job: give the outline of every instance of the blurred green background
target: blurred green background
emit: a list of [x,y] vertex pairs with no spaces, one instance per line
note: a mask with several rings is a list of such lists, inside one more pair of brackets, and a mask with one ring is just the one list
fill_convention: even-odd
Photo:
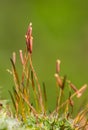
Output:
[[[12,52],[15,51],[17,54],[19,60],[19,49],[25,50],[25,33],[26,33],[29,22],[32,22],[33,26],[33,36],[34,40],[33,45],[33,63],[39,79],[41,86],[43,81],[45,82],[47,88],[48,100],[50,103],[49,107],[52,109],[56,103],[52,103],[55,98],[55,78],[54,80],[55,66],[56,60],[58,57],[61,61],[61,74],[64,75],[66,74],[69,80],[70,79],[79,89],[84,83],[88,83],[88,0],[66,0],[68,1],[52,0],[43,0],[24,0],[1,0],[0,3],[0,87],[3,87],[2,92],[2,98],[10,98],[8,91],[12,88],[13,84],[12,78],[6,70],[7,68],[11,68],[10,57],[12,56]],[[84,101],[86,96],[87,96],[87,92],[82,100],[79,100],[78,103],[81,104],[83,99],[83,101]],[[18,70],[20,70],[19,64],[18,66]]]

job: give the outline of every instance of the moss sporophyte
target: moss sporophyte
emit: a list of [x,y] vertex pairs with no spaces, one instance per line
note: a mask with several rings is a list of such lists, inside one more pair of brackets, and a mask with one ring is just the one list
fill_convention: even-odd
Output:
[[[56,61],[56,71],[54,75],[55,76],[56,84],[56,95],[57,97],[55,103],[56,101],[56,106],[54,110],[50,112],[48,107],[47,106],[47,95],[45,83],[41,86],[40,85],[37,75],[33,66],[32,60],[33,46],[32,27],[32,23],[30,23],[28,27],[27,32],[25,36],[26,40],[26,52],[25,50],[24,54],[22,50],[19,51],[20,58],[20,62],[22,67],[21,77],[19,77],[19,76],[16,65],[16,54],[14,51],[11,60],[10,58],[12,66],[11,70],[7,69],[13,77],[14,84],[13,91],[9,91],[12,101],[14,110],[11,110],[11,107],[7,100],[0,100],[0,130],[86,130],[88,129],[87,125],[88,125],[87,115],[88,111],[88,105],[85,106],[83,110],[79,111],[75,117],[72,117],[73,109],[75,104],[73,98],[75,97],[80,98],[83,94],[87,87],[85,83],[79,90],[69,79],[68,81],[67,76],[61,76],[60,73],[60,68],[61,62],[58,58]],[[65,95],[65,92],[67,90],[68,90],[68,94],[67,91]],[[65,97],[66,95],[67,99],[63,97]],[[31,100],[35,99],[34,100],[34,101]]]

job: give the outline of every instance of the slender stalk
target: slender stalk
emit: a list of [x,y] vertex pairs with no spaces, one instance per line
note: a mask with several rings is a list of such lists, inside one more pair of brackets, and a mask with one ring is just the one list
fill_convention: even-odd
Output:
[[34,108],[30,103],[28,99],[21,93],[21,95],[24,100],[28,105],[31,110],[32,110],[33,114],[37,117],[37,112]]
[[40,104],[42,112],[43,114],[44,112],[44,107],[42,95],[41,88],[39,83],[38,78],[32,64],[32,60],[30,56],[30,55],[29,53],[30,61],[30,65],[33,72],[34,76],[35,79],[38,87],[39,97]]
[[[81,88],[70,97],[71,100],[73,97],[74,97],[84,89],[84,86]],[[67,104],[69,99],[66,100],[66,101],[59,106],[57,107],[57,111],[60,111],[58,110],[60,109],[65,105]],[[56,111],[55,109],[51,114],[52,116]],[[87,87],[86,85],[85,87]]]

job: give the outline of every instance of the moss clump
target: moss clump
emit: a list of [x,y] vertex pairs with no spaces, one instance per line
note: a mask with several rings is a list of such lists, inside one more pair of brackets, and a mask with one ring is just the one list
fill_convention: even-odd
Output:
[[[7,102],[4,105],[4,101],[0,101],[0,130],[77,130],[81,129],[82,130],[87,129],[87,125],[88,123],[86,115],[88,110],[88,106],[86,105],[84,109],[78,113],[76,117],[72,119],[72,115],[74,104],[73,97],[75,96],[78,98],[80,98],[87,87],[86,83],[85,85],[84,85],[78,90],[76,86],[69,80],[68,80],[66,76],[60,76],[60,60],[56,60],[56,70],[55,74],[56,84],[57,95],[56,106],[55,108],[51,113],[47,107],[47,96],[45,84],[43,82],[43,89],[41,89],[41,87],[39,83],[37,75],[33,66],[32,59],[32,48],[33,44],[32,29],[32,24],[30,23],[25,37],[26,39],[26,43],[27,49],[23,54],[22,50],[19,51],[20,59],[22,67],[21,77],[19,77],[16,66],[16,53],[14,52],[12,57],[11,59],[12,69],[7,71],[13,76],[14,83],[13,92],[9,91],[13,103],[14,109],[13,113]],[[63,92],[65,97],[65,87],[67,91],[68,89],[68,97],[65,101],[63,96]],[[34,99],[34,105],[32,104],[31,99]]]

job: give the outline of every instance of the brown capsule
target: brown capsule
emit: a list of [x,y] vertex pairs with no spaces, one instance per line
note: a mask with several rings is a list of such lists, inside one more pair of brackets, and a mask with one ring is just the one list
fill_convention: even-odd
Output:
[[12,57],[14,64],[16,63],[16,54],[17,53],[13,52]]
[[19,50],[20,55],[20,59],[23,66],[24,64],[24,60],[22,50]]
[[87,88],[87,84],[84,84],[81,88],[81,89],[77,91],[77,96],[78,98],[82,96],[82,95],[86,89]]
[[59,75],[56,73],[54,74],[56,75],[54,75],[56,79],[56,81],[60,88],[62,88],[62,84],[63,84],[61,79]]
[[27,48],[28,52],[32,53],[33,40],[32,33],[32,23],[30,23],[27,31],[26,36],[25,34]]
[[69,99],[69,104],[72,106],[74,106],[74,103],[72,99]]
[[76,93],[78,90],[74,84],[70,83],[70,86]]

